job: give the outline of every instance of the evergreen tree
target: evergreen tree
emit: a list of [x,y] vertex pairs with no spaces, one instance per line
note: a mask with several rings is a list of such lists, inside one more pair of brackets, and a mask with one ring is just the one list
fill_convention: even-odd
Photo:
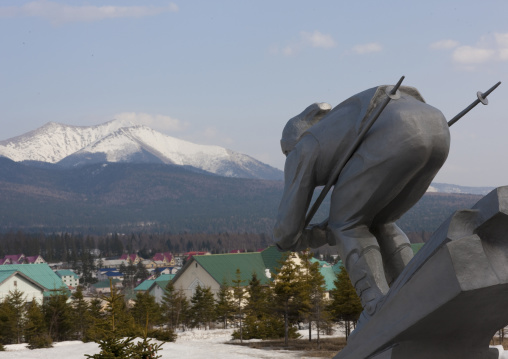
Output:
[[119,336],[132,336],[138,333],[133,317],[128,313],[128,309],[124,300],[124,295],[120,294],[119,290],[112,284],[112,280],[110,278],[110,294],[101,296],[101,299],[106,302],[106,313],[105,317],[109,326],[109,331]]
[[292,333],[294,336],[294,328],[291,332],[290,327],[297,323],[299,317],[302,300],[302,286],[299,278],[300,266],[298,265],[292,260],[291,255],[287,255],[278,262],[281,266],[278,270],[273,281],[272,286],[274,297],[274,303],[279,312],[283,315],[284,323],[284,332],[285,346],[288,346],[289,338]]
[[89,304],[85,301],[82,290],[82,286],[78,286],[75,293],[73,295],[72,310],[72,316],[74,324],[74,328],[76,335],[78,339],[83,340],[88,329],[92,324],[92,319],[91,314],[89,308],[90,308]]
[[233,292],[235,304],[236,317],[239,322],[239,336],[240,342],[243,342],[243,307],[244,289],[242,283],[245,281],[241,279],[241,272],[238,267],[235,273],[235,278],[236,279],[232,280],[233,286]]
[[[271,306],[271,296],[270,287],[262,286],[258,278],[256,273],[253,273],[247,288],[246,302],[244,310],[245,318],[243,328],[243,339],[272,339],[284,337],[284,322],[277,316],[273,314]],[[239,332],[235,332],[232,337],[236,338],[239,337]]]
[[341,266],[340,271],[336,276],[334,283],[335,288],[330,292],[331,298],[331,302],[329,306],[329,309],[335,321],[344,321],[345,326],[346,338],[347,339],[351,331],[351,324],[355,325],[362,311],[362,307],[361,302],[350,280],[347,272],[343,266]]
[[158,305],[155,301],[155,297],[154,297],[147,292],[142,293],[137,293],[136,296],[135,303],[131,310],[131,314],[138,327],[142,328],[145,324],[146,317],[148,319],[146,324],[148,331],[152,329],[154,325],[160,323],[160,309]]
[[163,296],[161,304],[161,310],[163,319],[171,329],[177,328],[180,324],[186,323],[189,312],[189,303],[183,291],[174,289],[174,283],[170,281],[166,286],[164,295]]
[[83,252],[81,260],[81,278],[80,280],[84,286],[94,283],[98,280],[92,274],[98,269],[95,265],[94,256],[87,250]]
[[43,310],[47,324],[48,322],[48,331],[53,341],[61,341],[74,339],[73,330],[74,324],[72,315],[73,311],[72,307],[67,302],[68,296],[60,292],[55,292],[47,299],[43,305]]
[[2,318],[2,336],[7,343],[21,343],[23,336],[26,317],[26,310],[24,293],[16,289],[14,291],[10,291],[4,301],[0,315]]
[[139,261],[136,266],[136,270],[135,279],[136,282],[145,280],[146,279],[149,277],[149,273],[147,269],[143,264],[141,261]]
[[214,297],[211,291],[210,287],[202,288],[199,284],[196,289],[194,294],[191,299],[192,309],[192,327],[199,327],[202,325],[206,327],[210,328],[210,323],[215,320],[214,303]]
[[303,278],[305,282],[305,295],[308,296],[308,300],[309,306],[306,312],[309,325],[309,342],[311,338],[312,323],[316,323],[317,335],[317,345],[320,346],[320,330],[322,325],[327,325],[329,320],[329,314],[327,311],[326,305],[324,297],[326,289],[325,286],[325,280],[319,270],[319,263],[317,262],[311,263],[312,253],[307,252],[302,255],[303,271]]
[[52,344],[53,342],[48,332],[46,323],[43,311],[41,306],[34,300],[28,304],[27,311],[27,317],[25,331],[25,340],[28,344],[28,349],[44,348],[48,348],[53,346]]
[[226,330],[228,321],[232,319],[234,311],[234,306],[232,294],[230,289],[227,284],[226,280],[223,280],[219,291],[217,295],[215,310],[217,317],[223,324],[224,329]]
[[86,328],[84,335],[82,340],[85,342],[92,341],[98,342],[100,339],[104,339],[106,337],[106,333],[108,329],[108,322],[105,313],[102,309],[102,301],[98,297],[94,297],[91,301],[89,305],[88,313],[90,321],[90,326]]
[[126,266],[123,262],[120,266],[119,270],[123,275],[123,281],[122,283],[125,289],[131,289],[135,287],[136,279],[137,268],[129,258],[128,265]]
[[[107,304],[107,318],[108,326],[104,332],[104,338],[96,341],[101,349],[100,353],[93,355],[84,355],[88,358],[97,359],[110,359],[114,358],[135,359],[143,359],[160,358],[156,353],[161,348],[161,344],[152,344],[147,337],[148,329],[148,315],[146,318],[146,324],[143,341],[133,344],[134,337],[130,334],[124,334],[130,331],[132,334],[133,321],[126,320],[126,313],[123,295],[120,295],[110,280],[110,295],[101,297]],[[126,336],[128,338],[121,339]]]

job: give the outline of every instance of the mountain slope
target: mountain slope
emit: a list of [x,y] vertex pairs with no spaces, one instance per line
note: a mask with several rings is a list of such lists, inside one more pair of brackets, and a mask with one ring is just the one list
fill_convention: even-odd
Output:
[[135,125],[129,121],[114,120],[97,126],[73,126],[50,122],[35,130],[19,136],[9,139],[0,142],[0,154],[15,161],[37,161],[55,163],[89,145],[115,131],[121,128]]
[[217,146],[208,146],[196,144],[166,135],[142,125],[136,125],[130,122],[115,120],[101,125],[89,127],[70,126],[54,123],[49,123],[36,130],[14,138],[0,142],[0,154],[15,161],[35,161],[59,164],[66,167],[82,166],[87,164],[113,162],[148,163],[161,163],[195,167],[199,169],[223,176],[232,177],[270,179],[279,180],[283,178],[282,171],[260,162],[249,156],[242,154]]
[[[57,231],[104,233],[137,231],[182,232],[246,232],[271,233],[275,220],[283,188],[283,181],[272,181],[223,177],[177,165],[125,163],[96,164],[72,168],[65,168],[54,165],[39,167],[29,166],[0,157],[0,232],[15,229],[50,232]],[[482,197],[478,195],[429,193],[397,223],[407,232],[432,232],[455,210],[470,207]],[[314,218],[314,223],[328,217],[329,200],[328,196]]]

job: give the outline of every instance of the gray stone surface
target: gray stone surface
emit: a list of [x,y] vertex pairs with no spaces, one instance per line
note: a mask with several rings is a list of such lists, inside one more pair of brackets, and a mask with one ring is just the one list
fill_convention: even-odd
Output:
[[497,330],[508,325],[508,186],[497,188],[482,199],[470,210],[457,211],[440,227],[406,267],[387,294],[378,312],[349,338],[348,345],[334,358],[343,359],[373,358],[378,359],[428,358],[439,359],[489,359],[498,358],[497,349],[489,349],[489,342]]

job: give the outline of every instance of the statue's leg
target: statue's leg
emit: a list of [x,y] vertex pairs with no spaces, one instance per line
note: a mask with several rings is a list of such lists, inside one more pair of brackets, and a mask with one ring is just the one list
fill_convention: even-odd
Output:
[[377,237],[381,250],[386,278],[389,285],[392,284],[412,258],[413,254],[409,240],[403,231],[394,223],[390,223],[382,225],[371,226],[370,231]]
[[358,225],[351,228],[338,227],[331,223],[330,228],[337,244],[339,254],[348,273],[352,283],[361,301],[366,314],[371,316],[375,313],[378,303],[388,291],[388,285],[383,268],[383,260],[377,240],[365,225]]

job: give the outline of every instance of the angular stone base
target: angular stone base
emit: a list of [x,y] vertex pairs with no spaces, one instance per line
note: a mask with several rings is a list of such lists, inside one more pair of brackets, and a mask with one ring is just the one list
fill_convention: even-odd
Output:
[[481,199],[471,210],[457,211],[436,231],[429,242],[422,248],[408,265],[389,291],[382,307],[371,320],[351,336],[347,346],[334,357],[337,359],[358,359],[362,358],[389,359],[442,359],[497,359],[499,355],[497,349],[489,349],[489,342],[497,330],[508,324],[508,187],[500,187]]

